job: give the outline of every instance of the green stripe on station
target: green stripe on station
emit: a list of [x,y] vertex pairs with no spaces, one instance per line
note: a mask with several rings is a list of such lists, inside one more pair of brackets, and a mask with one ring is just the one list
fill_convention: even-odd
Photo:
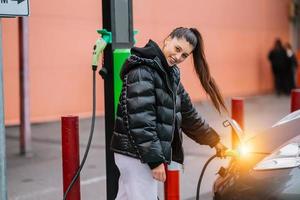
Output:
[[121,92],[122,86],[122,81],[120,77],[120,72],[123,65],[125,61],[130,55],[130,49],[115,49],[113,53],[114,67],[114,99],[115,97],[114,102],[115,114],[117,110],[117,106],[119,101],[119,97]]

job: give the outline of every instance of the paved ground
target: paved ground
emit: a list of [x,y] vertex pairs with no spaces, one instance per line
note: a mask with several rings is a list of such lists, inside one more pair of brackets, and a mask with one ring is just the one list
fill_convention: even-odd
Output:
[[[29,158],[18,156],[19,144],[18,139],[19,127],[15,126],[11,127],[6,127],[7,161],[8,195],[10,200],[58,200],[62,199],[62,180],[61,149],[60,122],[52,122],[54,123],[36,124],[32,125],[33,149],[33,156]],[[81,195],[83,200],[106,200],[105,151],[104,128],[104,117],[98,117],[96,121],[95,133],[94,138],[90,152],[81,176]],[[284,116],[289,113],[290,105],[290,97],[279,97],[272,95],[265,95],[263,96],[249,97],[245,98],[245,128],[247,132],[254,133],[270,126]],[[205,161],[215,152],[206,146],[200,146],[186,137],[184,144],[185,152],[185,166],[184,171],[181,175],[181,199],[186,200],[190,200],[195,199],[196,186],[200,172]],[[227,118],[219,116],[213,109],[210,103],[204,102],[196,104],[197,109],[206,119],[220,134],[224,143],[230,146],[230,129],[222,127],[222,121]],[[211,189],[215,174],[220,166],[226,164],[227,160],[215,160],[209,167],[205,175],[201,192],[202,199],[212,199]],[[80,146],[81,156],[83,155],[89,134],[90,119],[80,119]],[[162,185],[160,188],[160,196],[162,196]]]

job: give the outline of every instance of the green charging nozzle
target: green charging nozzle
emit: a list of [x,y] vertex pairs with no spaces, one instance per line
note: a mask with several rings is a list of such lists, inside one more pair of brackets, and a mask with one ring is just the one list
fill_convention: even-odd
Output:
[[102,30],[97,30],[98,33],[101,34],[102,37],[97,39],[95,44],[93,48],[92,64],[93,70],[96,70],[98,65],[100,53],[101,54],[105,48],[107,44],[112,42],[112,36],[111,32],[109,32],[105,29],[100,29]]

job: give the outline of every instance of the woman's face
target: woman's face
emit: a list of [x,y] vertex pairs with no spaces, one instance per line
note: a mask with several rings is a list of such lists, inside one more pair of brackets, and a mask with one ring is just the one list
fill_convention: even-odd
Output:
[[173,37],[175,38],[168,37],[164,42],[164,47],[163,45],[162,51],[167,61],[169,66],[170,66],[176,65],[184,61],[192,52],[194,48],[193,47],[189,42],[187,42],[185,38],[179,38]]

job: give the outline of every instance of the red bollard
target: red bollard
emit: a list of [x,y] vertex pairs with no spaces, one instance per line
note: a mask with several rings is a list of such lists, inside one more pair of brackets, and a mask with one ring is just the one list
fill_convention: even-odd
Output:
[[[65,193],[68,187],[77,171],[79,167],[80,162],[79,157],[79,127],[78,116],[64,116],[66,117],[61,117],[61,121],[62,127],[61,125],[62,137],[62,155],[63,177],[63,189],[64,193]],[[79,176],[77,180],[68,194],[66,199],[69,200],[80,200],[80,178]]]
[[300,109],[300,89],[293,89],[291,93],[291,112],[293,112],[299,109]]
[[[240,126],[243,131],[244,129],[244,99],[242,98],[234,97],[236,98],[232,98],[232,119],[234,119]],[[237,147],[238,145],[238,138],[237,134],[232,128],[232,147],[233,149]]]
[[180,164],[173,162],[171,162],[171,164],[165,166],[166,172],[166,180],[164,184],[164,199],[167,200],[179,200],[180,198]]
[[298,68],[296,72],[296,78],[297,86],[299,89],[300,85],[300,71]]

